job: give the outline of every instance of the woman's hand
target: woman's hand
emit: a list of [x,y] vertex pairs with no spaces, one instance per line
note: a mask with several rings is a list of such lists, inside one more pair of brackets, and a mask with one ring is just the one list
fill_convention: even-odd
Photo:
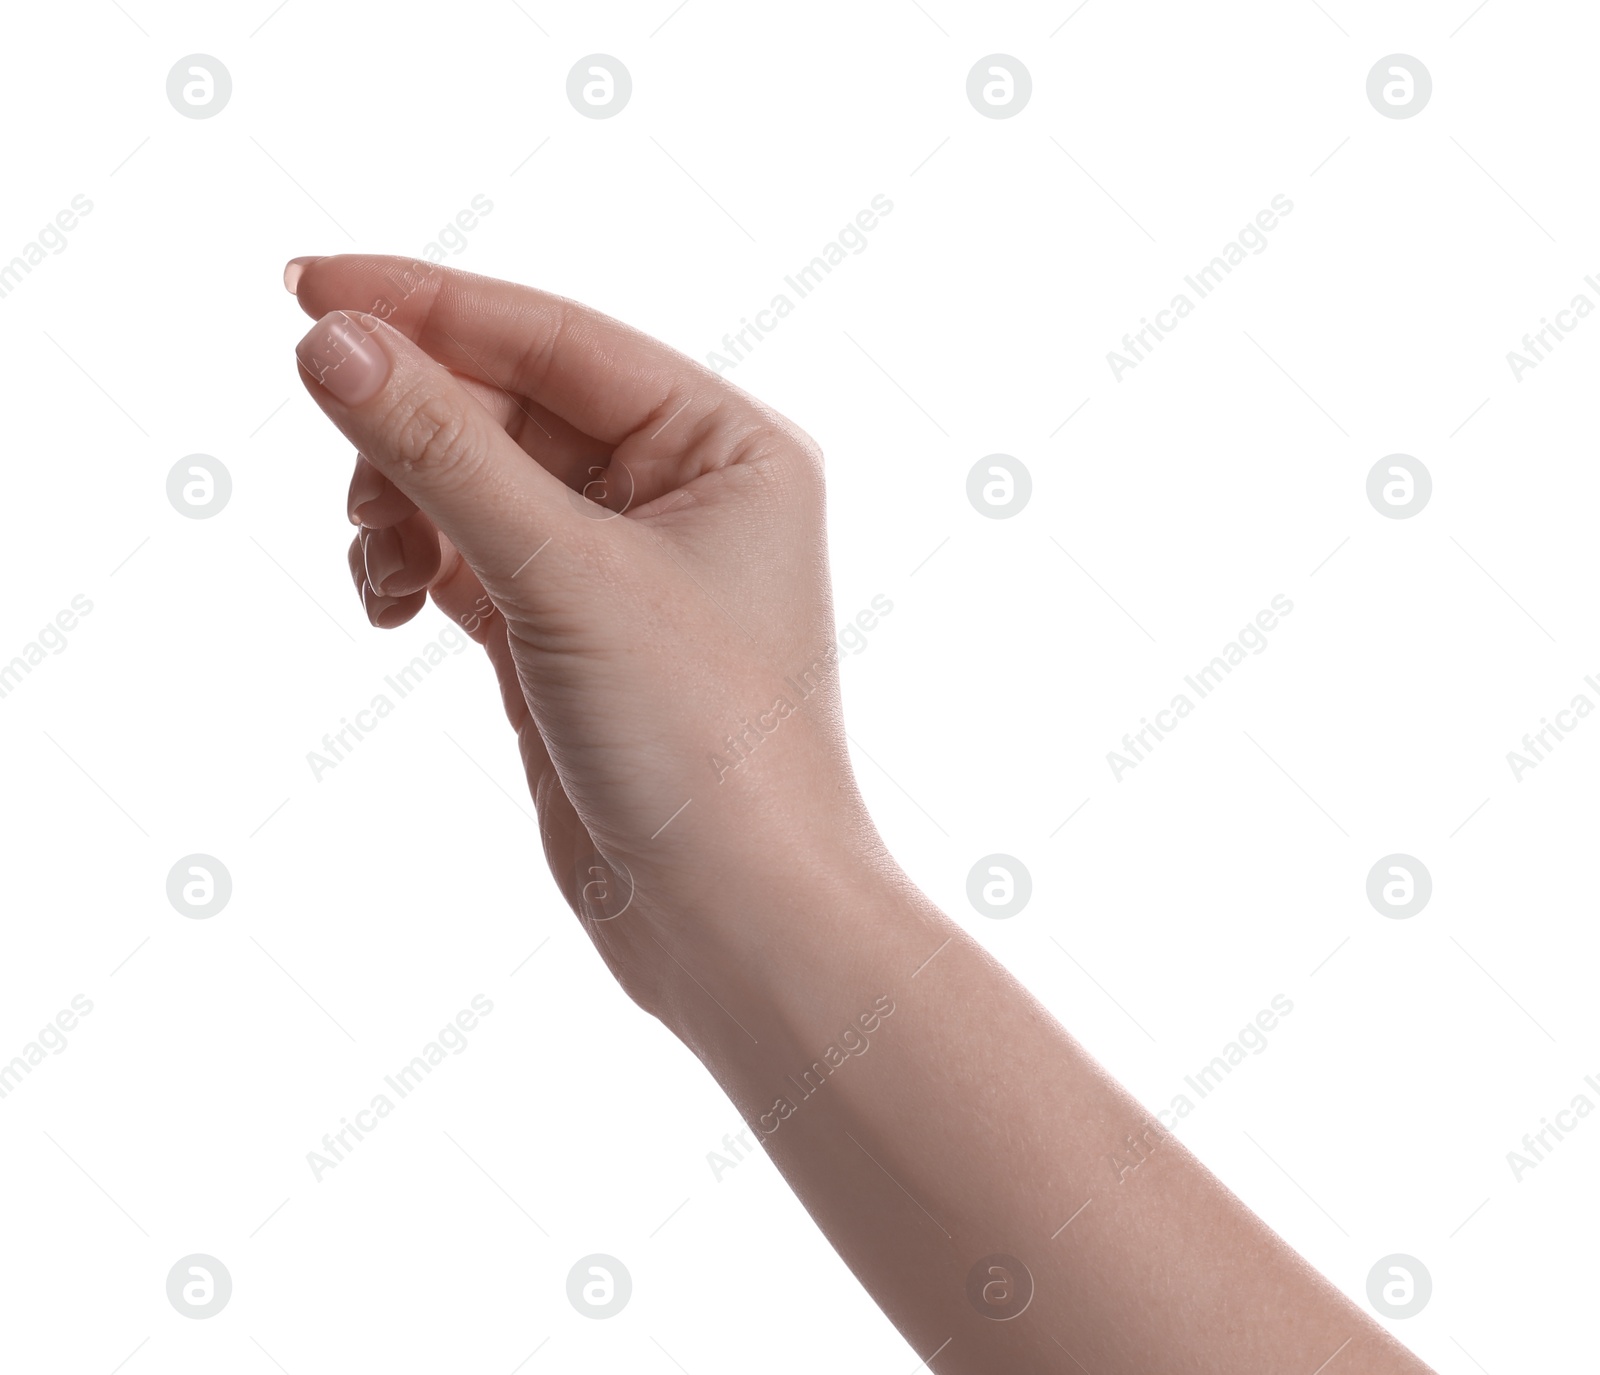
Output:
[[853,781],[841,726],[817,447],[785,420],[684,357],[605,317],[550,295],[393,258],[342,257],[310,261],[292,284],[317,323],[299,349],[308,389],[360,452],[350,505],[363,526],[350,566],[375,624],[399,624],[431,596],[489,650],[519,740],[553,873],[622,984],[701,1056],[819,1225],[931,1371],[1223,1375],[1272,1370],[1418,1375],[1426,1369],[1295,1255],[1132,1098],[982,948],[911,885],[879,845]]
[[630,994],[657,1013],[660,924],[750,922],[768,893],[825,863],[855,861],[878,849],[845,753],[836,677],[837,654],[825,549],[822,462],[818,447],[792,423],[687,357],[592,309],[544,292],[407,259],[354,255],[295,261],[284,277],[316,324],[297,347],[305,387],[358,451],[348,514],[362,528],[350,548],[350,568],[371,622],[386,629],[411,619],[429,597],[484,645],[496,670],[540,818],[547,860],[560,887]]

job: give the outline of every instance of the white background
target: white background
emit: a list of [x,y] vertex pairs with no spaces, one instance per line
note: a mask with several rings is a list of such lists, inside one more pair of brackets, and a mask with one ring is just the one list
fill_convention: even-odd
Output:
[[[893,213],[731,376],[805,427],[826,451],[837,619],[885,595],[894,607],[842,671],[859,776],[888,841],[912,876],[1020,976],[1153,1111],[1279,993],[1295,1010],[1182,1126],[1183,1139],[1244,1199],[1359,1304],[1378,1257],[1412,1254],[1434,1277],[1428,1308],[1390,1327],[1441,1372],[1538,1370],[1590,1349],[1600,1121],[1590,1118],[1518,1181],[1505,1156],[1600,1073],[1595,1006],[1593,717],[1518,782],[1505,755],[1600,670],[1593,614],[1593,320],[1518,382],[1505,356],[1598,273],[1593,12],[1577,3],[986,4],[516,4],[78,4],[9,8],[2,262],[81,193],[94,209],[0,304],[9,434],[2,661],[82,593],[94,610],[0,705],[6,823],[0,1057],[13,1056],[78,993],[95,1009],[0,1105],[0,1362],[65,1372],[347,1369],[912,1371],[916,1361],[759,1154],[715,1178],[706,1156],[740,1120],[697,1062],[617,990],[548,879],[487,663],[453,657],[319,782],[305,756],[447,624],[432,610],[390,635],[367,627],[345,570],[348,449],[300,389],[292,347],[309,325],[279,282],[286,257],[357,250],[417,254],[480,193],[494,204],[451,264],[576,296],[703,358],[881,192]],[[480,992],[495,1004],[470,1041],[319,1183],[305,1157]],[[1105,756],[1280,592],[1295,609],[1213,696],[1119,782]],[[1105,355],[1281,193],[1294,212],[1140,367],[1116,380]],[[966,903],[967,870],[992,851],[1017,856],[1034,879],[1025,912],[993,922]],[[580,1317],[564,1292],[572,1262],[601,1251],[627,1264],[634,1298],[613,1320]],[[188,1321],[165,1298],[171,1264],[198,1251],[227,1264],[235,1292],[217,1318]],[[634,95],[615,119],[582,119],[565,97],[567,70],[597,51],[627,64]],[[1368,869],[1397,850],[1428,866],[1433,900],[1409,921],[1381,917],[1364,896]],[[1422,459],[1435,490],[1419,517],[1387,520],[1366,499],[1367,470],[1395,451]],[[972,463],[999,451],[1028,466],[1033,500],[1012,520],[984,519],[965,497]],[[165,497],[168,469],[198,451],[230,469],[233,499],[215,519],[185,520]],[[1366,100],[1367,70],[1393,52],[1427,64],[1434,95],[1415,119],[1384,119]],[[965,98],[967,70],[993,52],[1027,64],[1034,94],[1014,119],[983,119]],[[171,65],[196,52],[227,64],[234,94],[214,119],[180,118],[164,94]],[[194,851],[227,865],[233,899],[210,921],[175,913],[165,875]]]

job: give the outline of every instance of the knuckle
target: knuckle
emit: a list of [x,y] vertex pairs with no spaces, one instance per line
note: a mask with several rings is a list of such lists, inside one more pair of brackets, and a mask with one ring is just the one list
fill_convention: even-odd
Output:
[[771,422],[759,424],[747,432],[736,448],[734,461],[747,464],[767,475],[780,495],[812,504],[823,499],[825,491],[823,456],[820,446],[805,432],[781,417],[774,417]]
[[822,450],[812,436],[785,415],[761,403],[756,403],[745,443],[757,453],[780,453],[796,467],[821,473],[823,465]]
[[517,387],[529,396],[541,393],[557,354],[561,349],[570,324],[568,303],[556,297],[549,320],[543,329],[535,332],[513,372]]
[[397,409],[395,448],[404,467],[410,471],[420,471],[429,482],[459,483],[469,480],[483,458],[475,429],[462,407],[432,391],[404,400]]
[[801,456],[802,465],[819,483],[822,479],[825,471],[825,460],[822,448],[810,435],[796,427],[791,427],[789,438]]

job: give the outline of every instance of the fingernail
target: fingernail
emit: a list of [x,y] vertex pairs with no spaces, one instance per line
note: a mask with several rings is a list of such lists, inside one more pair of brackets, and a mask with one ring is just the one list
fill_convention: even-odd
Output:
[[390,359],[382,345],[356,318],[343,311],[335,311],[324,317],[306,334],[296,347],[297,358],[308,373],[346,406],[359,405],[374,396],[386,382],[390,371]]
[[289,260],[284,269],[283,278],[285,288],[292,294],[297,293],[298,282],[306,266],[320,260],[317,255],[296,257]]
[[365,461],[360,461],[352,481],[347,506],[347,514],[351,524],[362,525],[362,508],[381,495],[385,489],[385,480],[382,474]]
[[365,585],[362,594],[363,607],[371,625],[381,629],[390,629],[404,623],[414,614],[415,604],[408,599],[392,600],[381,596]]
[[386,584],[393,575],[403,569],[404,563],[403,547],[398,533],[394,528],[368,531],[363,538],[363,552],[368,581],[380,596],[386,594]]

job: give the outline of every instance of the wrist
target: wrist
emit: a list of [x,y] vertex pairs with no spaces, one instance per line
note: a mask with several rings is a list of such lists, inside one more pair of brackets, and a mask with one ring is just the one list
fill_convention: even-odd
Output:
[[688,1046],[720,1080],[733,1065],[780,1071],[819,1052],[835,1033],[904,997],[912,974],[958,930],[905,876],[873,834],[787,864],[775,862],[733,875],[695,912],[646,910],[640,924],[651,967],[619,974],[632,995]]

